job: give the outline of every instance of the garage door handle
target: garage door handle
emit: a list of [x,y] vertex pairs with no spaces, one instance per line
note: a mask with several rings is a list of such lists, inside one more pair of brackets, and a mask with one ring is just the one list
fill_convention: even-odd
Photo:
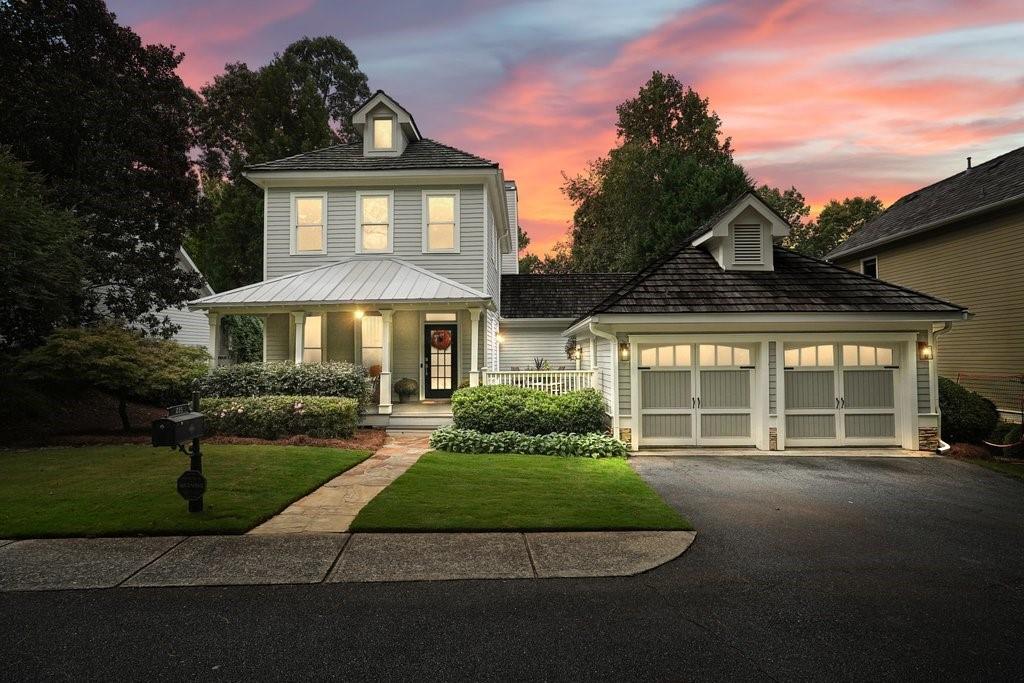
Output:
[[836,403],[836,409],[837,411],[840,407],[840,399],[838,398],[835,399]]
[[691,397],[691,409],[695,409],[696,407],[696,398]]
[[842,409],[845,409],[845,397],[842,397],[841,400],[841,405]]

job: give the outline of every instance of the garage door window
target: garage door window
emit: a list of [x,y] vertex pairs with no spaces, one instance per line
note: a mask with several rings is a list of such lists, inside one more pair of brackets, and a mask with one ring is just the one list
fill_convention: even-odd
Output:
[[738,367],[751,365],[751,352],[749,347],[741,346],[723,345],[701,344],[699,350],[700,365],[704,367]]
[[892,347],[856,345],[843,345],[843,365],[847,367],[880,366],[893,366],[893,351]]
[[688,367],[692,364],[691,351],[690,345],[661,345],[659,346],[642,346],[640,350],[640,365],[648,367]]
[[833,345],[805,345],[801,346],[786,346],[784,362],[787,368],[806,367],[832,367],[835,361]]

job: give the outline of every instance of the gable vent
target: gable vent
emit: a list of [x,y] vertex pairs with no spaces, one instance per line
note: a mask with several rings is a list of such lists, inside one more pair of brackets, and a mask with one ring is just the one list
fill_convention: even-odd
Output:
[[734,230],[734,264],[761,264],[763,260],[762,245],[762,229],[760,225],[735,225]]

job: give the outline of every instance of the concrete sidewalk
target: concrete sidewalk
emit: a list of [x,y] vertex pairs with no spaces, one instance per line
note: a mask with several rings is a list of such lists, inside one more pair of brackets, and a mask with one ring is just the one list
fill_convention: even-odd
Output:
[[246,585],[474,579],[526,579],[535,578],[629,576],[647,571],[679,556],[692,544],[696,533],[684,531],[601,532],[346,534],[301,534],[128,538],[0,540],[0,591],[58,590],[124,587]]

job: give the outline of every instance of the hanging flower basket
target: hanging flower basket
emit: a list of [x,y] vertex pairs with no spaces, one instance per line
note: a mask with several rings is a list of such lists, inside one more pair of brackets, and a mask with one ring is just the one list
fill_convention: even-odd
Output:
[[450,330],[433,330],[431,333],[431,343],[432,347],[440,351],[445,351],[451,346],[452,340],[452,335]]

